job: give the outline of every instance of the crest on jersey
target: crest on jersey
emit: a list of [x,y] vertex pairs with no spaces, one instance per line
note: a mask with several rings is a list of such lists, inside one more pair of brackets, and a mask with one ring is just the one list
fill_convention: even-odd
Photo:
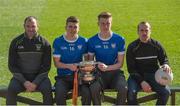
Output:
[[111,45],[112,48],[116,48],[116,44],[114,43],[112,44]]
[[82,45],[79,45],[77,46],[80,51],[82,49]]
[[36,48],[37,51],[41,50],[42,44],[35,44]]

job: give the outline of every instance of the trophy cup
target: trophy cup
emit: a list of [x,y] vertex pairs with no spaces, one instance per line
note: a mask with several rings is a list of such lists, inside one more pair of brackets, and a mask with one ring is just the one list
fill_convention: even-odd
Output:
[[83,56],[83,60],[82,58],[83,61],[79,63],[79,80],[81,83],[79,84],[84,83],[91,83],[94,79],[95,81],[95,77],[94,73],[95,75],[96,66],[97,62],[95,62],[95,58],[93,61],[85,60]]
[[78,72],[76,71],[74,75],[74,79],[73,90],[72,101],[73,105],[77,105],[78,91],[78,85],[84,84],[88,84],[92,83],[95,79],[95,73],[97,61],[96,63],[94,58],[94,61],[91,61],[85,60],[85,55],[83,55],[82,60],[82,62],[75,64],[78,66],[79,70]]

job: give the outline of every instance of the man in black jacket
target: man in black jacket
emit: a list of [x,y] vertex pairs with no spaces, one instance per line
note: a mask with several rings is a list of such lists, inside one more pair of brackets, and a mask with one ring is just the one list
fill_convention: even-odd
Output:
[[46,40],[37,33],[38,29],[38,23],[36,18],[32,16],[30,16],[25,18],[24,22],[24,26],[25,32],[14,39],[12,41],[9,50],[9,56],[8,65],[13,77],[11,80],[8,88],[7,101],[6,100],[7,105],[16,105],[17,103],[16,98],[17,100],[17,95],[21,92],[25,91],[30,92],[36,91],[36,90],[41,92],[43,96],[43,103],[47,105],[48,104],[52,104],[53,103],[52,99],[53,101],[51,90],[51,83],[48,77],[48,73],[50,69],[51,65],[51,47],[47,40]]
[[158,95],[157,105],[163,105],[167,104],[168,98],[170,94],[170,92],[167,86],[163,86],[163,85],[156,82],[155,79],[155,73],[159,67],[164,67],[163,68],[163,70],[168,73],[172,71],[171,70],[168,64],[169,64],[168,59],[166,53],[164,49],[159,42],[151,38],[150,37],[151,31],[151,27],[149,23],[147,22],[141,22],[138,26],[138,30],[139,38],[131,43],[128,47],[127,52],[126,58],[128,71],[130,75],[128,81],[128,104],[137,105],[137,92],[142,89],[144,92],[148,92],[155,91]]

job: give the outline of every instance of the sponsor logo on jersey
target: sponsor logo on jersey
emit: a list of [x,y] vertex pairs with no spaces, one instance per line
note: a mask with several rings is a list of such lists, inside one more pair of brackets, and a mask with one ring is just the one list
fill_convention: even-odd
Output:
[[74,45],[76,44],[73,43],[69,44],[69,46],[76,46]]
[[102,44],[109,44],[109,42],[102,42]]
[[61,50],[66,50],[68,48],[64,46],[63,47],[62,45]]
[[18,48],[19,49],[24,49],[24,46],[23,45],[19,45]]
[[101,48],[101,45],[95,45],[95,48]]

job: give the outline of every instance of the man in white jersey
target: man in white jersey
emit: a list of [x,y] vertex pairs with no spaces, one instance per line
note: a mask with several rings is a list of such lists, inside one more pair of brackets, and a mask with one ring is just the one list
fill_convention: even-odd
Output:
[[123,37],[111,31],[112,19],[111,13],[107,12],[103,12],[98,15],[98,24],[100,31],[100,32],[95,35],[88,40],[88,52],[90,60],[93,60],[94,56],[95,57],[97,62],[99,62],[98,65],[98,69],[100,70],[101,74],[102,84],[104,89],[116,89],[118,93],[117,92],[117,97],[116,104],[118,105],[122,105],[126,103],[127,91],[127,83],[123,72],[121,69],[123,65],[125,49],[125,41]]

